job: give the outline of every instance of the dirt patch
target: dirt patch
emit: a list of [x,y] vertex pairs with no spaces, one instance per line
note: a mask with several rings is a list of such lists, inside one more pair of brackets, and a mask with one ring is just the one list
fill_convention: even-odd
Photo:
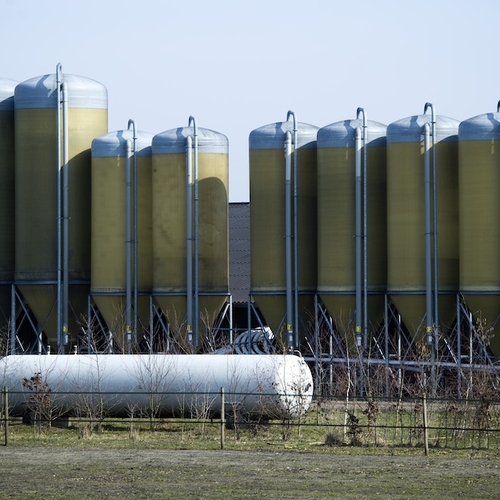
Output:
[[230,498],[237,499],[258,498],[281,499],[344,498],[398,498],[455,499],[459,495],[465,498],[500,499],[500,471],[498,461],[486,459],[457,459],[417,457],[333,455],[287,452],[206,451],[61,448],[5,448],[0,448],[1,498],[20,499],[33,498],[42,499],[149,498]]

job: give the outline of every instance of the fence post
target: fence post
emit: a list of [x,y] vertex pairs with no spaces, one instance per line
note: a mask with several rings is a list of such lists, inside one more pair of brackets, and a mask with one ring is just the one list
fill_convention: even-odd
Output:
[[428,423],[427,412],[426,397],[425,392],[422,398],[422,402],[423,420],[424,434],[424,438],[425,456],[428,456],[429,452],[428,433]]
[[220,393],[221,395],[221,422],[220,439],[220,443],[221,449],[224,449],[225,431],[225,394],[224,387],[221,387]]
[[4,434],[5,432],[4,442],[5,446],[8,446],[8,435],[9,413],[8,389],[9,388],[5,387],[4,386],[3,392],[3,396],[4,418]]

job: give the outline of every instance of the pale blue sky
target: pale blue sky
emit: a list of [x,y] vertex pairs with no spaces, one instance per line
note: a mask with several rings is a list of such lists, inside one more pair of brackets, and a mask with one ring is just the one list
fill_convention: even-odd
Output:
[[369,119],[388,124],[405,117],[422,113],[425,102],[432,102],[437,113],[460,120],[495,110],[500,94],[498,23],[500,16],[500,0],[364,0],[339,2],[335,0],[212,0],[208,1],[132,0],[0,0],[0,77],[22,81],[55,71],[56,64],[61,61],[64,72],[95,79],[107,87],[109,100],[109,131],[125,129],[129,118],[134,119],[139,129],[155,134],[187,124],[189,115],[195,116],[199,127],[210,128],[227,135],[230,148],[230,201],[248,201],[248,136],[253,129],[269,123],[286,120],[287,110],[293,110],[298,120],[321,127],[341,120],[354,118],[358,107],[364,107]]

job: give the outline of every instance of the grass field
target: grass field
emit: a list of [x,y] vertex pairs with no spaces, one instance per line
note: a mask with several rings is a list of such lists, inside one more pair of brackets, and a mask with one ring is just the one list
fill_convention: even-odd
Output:
[[304,453],[286,451],[180,450],[129,448],[92,448],[84,446],[58,448],[34,447],[12,447],[0,449],[0,463],[2,479],[0,497],[14,499],[66,499],[120,498],[151,499],[163,498],[300,499],[342,498],[347,499],[457,499],[500,499],[500,473],[497,460],[485,458],[454,458],[440,455],[435,457],[374,455],[368,454]]
[[9,445],[0,447],[0,498],[19,499],[66,499],[117,498],[152,499],[162,498],[301,499],[335,498],[352,499],[458,499],[500,499],[500,450],[450,450],[434,447],[426,457],[421,446],[347,446],[334,442],[327,446],[325,428],[292,428],[284,441],[281,425],[257,429],[225,430],[225,449],[220,449],[220,425],[216,422],[199,423],[175,421],[156,422],[152,431],[147,421],[105,422],[100,429],[89,430],[86,426],[75,425],[65,428],[27,426],[14,419],[9,428]]

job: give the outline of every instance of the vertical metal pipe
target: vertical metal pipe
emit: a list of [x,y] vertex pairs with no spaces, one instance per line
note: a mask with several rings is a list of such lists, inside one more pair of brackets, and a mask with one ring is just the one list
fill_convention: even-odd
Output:
[[438,304],[439,290],[438,275],[439,277],[438,266],[438,259],[439,255],[438,246],[438,203],[437,190],[438,186],[437,181],[437,138],[436,121],[434,107],[432,107],[432,121],[431,125],[432,139],[432,167],[433,189],[433,235],[434,269],[434,311],[435,333],[435,347],[437,351],[438,345],[438,338],[437,340],[439,320],[439,308]]
[[429,108],[431,111],[432,162],[431,167],[432,189],[432,222],[433,244],[433,279],[434,323],[434,341],[435,347],[437,350],[437,340],[439,320],[438,292],[439,294],[438,271],[438,211],[437,188],[437,140],[436,119],[435,110],[433,104],[428,102],[424,107],[424,115]]
[[366,113],[363,109],[363,194],[363,325],[364,345],[365,351],[368,347],[368,181],[368,161],[367,157],[368,145],[367,130],[368,132],[367,124]]
[[285,229],[285,234],[286,274],[286,290],[287,346],[289,349],[293,348],[295,336],[294,335],[294,318],[293,297],[292,293],[293,289],[292,279],[292,209],[291,205],[292,191],[292,168],[291,164],[292,144],[292,135],[288,130],[285,140]]
[[386,395],[387,399],[390,395],[389,374],[390,367],[389,362],[389,327],[388,322],[389,324],[388,309],[388,298],[387,293],[384,296],[384,345],[385,367],[386,389]]
[[299,317],[298,296],[299,292],[298,271],[298,247],[299,243],[298,226],[298,149],[298,133],[296,117],[294,111],[288,111],[287,116],[287,122],[291,117],[293,120],[293,172],[292,178],[293,182],[293,277],[294,285],[293,292],[294,302],[293,306],[294,322],[294,345],[297,349],[299,346]]
[[[149,297],[149,348],[150,354],[153,354],[154,350],[153,342],[154,342],[153,318],[153,299],[151,294]],[[168,352],[168,349],[166,349],[165,352]]]
[[362,294],[362,203],[362,186],[361,149],[362,141],[360,127],[355,129],[355,268],[356,322],[355,328],[356,342],[358,347],[362,347],[362,323],[363,319]]
[[318,395],[321,395],[320,372],[320,356],[319,333],[319,306],[318,295],[319,294],[315,293],[314,298],[314,306],[315,316],[314,321],[315,329],[314,340],[315,374],[315,387]]
[[62,156],[61,133],[62,126],[61,124],[62,118],[61,114],[62,110],[61,91],[62,77],[62,66],[59,62],[56,67],[56,96],[57,100],[56,113],[57,157],[57,305],[57,342],[59,347],[62,343],[62,326],[63,322],[62,315],[62,266],[62,177]]
[[233,328],[233,297],[230,293],[229,298],[229,341],[230,345],[232,345],[234,337]]
[[66,83],[63,82],[61,88],[63,103],[63,276],[62,327],[62,353],[64,353],[69,340],[68,312],[69,298],[69,138],[68,115],[68,91]]
[[[16,354],[16,332],[17,328],[16,321],[16,289],[14,283],[11,286],[11,310],[10,333],[10,354],[12,355]],[[40,342],[40,339],[37,340]]]
[[126,140],[126,180],[125,184],[126,194],[126,254],[126,338],[127,350],[130,355],[131,350],[132,332],[132,289],[133,285],[132,274],[133,245],[132,224],[132,156],[132,144],[130,140]]
[[402,332],[401,319],[401,315],[398,315],[398,320],[397,331],[398,335],[397,344],[397,348],[398,370],[398,387],[401,388],[402,380],[402,368],[401,364],[402,358]]
[[457,323],[456,327],[457,331],[457,393],[458,399],[462,399],[462,369],[461,365],[462,361],[461,331],[461,314],[460,299],[460,295],[457,293],[456,297]]
[[251,327],[252,304],[252,297],[249,293],[247,305],[247,333],[248,337],[250,335]]
[[368,185],[367,181],[368,175],[368,159],[367,155],[368,147],[368,136],[367,115],[365,110],[361,107],[357,109],[357,119],[362,115],[362,131],[363,153],[363,165],[362,174],[363,184],[362,195],[363,217],[362,229],[363,249],[363,345],[364,349],[368,349],[368,233],[367,235],[368,227],[367,221],[368,219],[368,209],[367,205],[368,191]]
[[433,321],[432,338],[431,361],[431,374],[432,392],[434,395],[436,388],[436,369],[435,362],[438,356],[438,334],[439,316],[438,295],[439,291],[438,276],[438,229],[437,168],[436,156],[437,142],[436,120],[434,107],[431,103],[427,102],[424,107],[424,115],[430,108],[431,112],[431,120],[432,156],[431,171],[432,193],[432,236],[433,240],[432,249],[433,255],[432,259],[433,287]]
[[298,264],[299,244],[298,221],[299,212],[298,207],[298,156],[299,152],[298,141],[298,134],[295,114],[293,114],[293,156],[294,160],[293,175],[293,244],[294,274],[294,318],[295,348],[299,348],[299,314],[298,297],[299,293]]
[[432,236],[431,221],[432,217],[431,202],[431,183],[430,138],[430,127],[427,122],[424,127],[424,186],[425,200],[424,204],[425,208],[425,264],[426,286],[426,340],[429,346],[433,344],[433,337],[434,321],[433,306],[434,308],[432,289],[433,285],[432,274]]
[[92,300],[90,294],[87,298],[87,319],[88,317],[86,328],[87,353],[87,354],[91,354],[91,340],[92,310]]
[[[37,321],[37,326],[36,324],[37,332],[37,337],[38,341],[37,343],[38,347],[38,351],[36,352],[40,355],[43,351],[42,336],[42,332],[43,328],[41,324]],[[50,354],[50,344],[48,344],[46,350],[47,348],[47,354]]]
[[193,206],[193,173],[192,171],[193,167],[192,163],[193,151],[193,137],[189,136],[186,143],[186,245],[187,251],[186,255],[187,275],[187,336],[189,344],[193,345],[193,216],[192,212]]
[[189,116],[189,126],[193,126],[194,165],[193,168],[194,202],[194,232],[193,236],[194,240],[194,293],[193,316],[194,336],[193,340],[195,348],[198,348],[199,334],[199,264],[199,178],[198,147],[198,136],[196,119],[193,116]]
[[473,373],[472,367],[473,357],[473,337],[475,329],[473,319],[472,313],[469,313],[468,319],[469,325],[469,358],[468,360],[470,368],[469,373],[469,396],[474,397]]
[[133,130],[132,152],[133,162],[133,171],[132,176],[133,180],[132,185],[133,215],[133,230],[132,234],[133,248],[133,280],[132,284],[133,288],[133,322],[132,339],[134,344],[137,344],[138,324],[138,246],[139,242],[138,225],[138,183],[137,160],[137,141],[136,126],[134,120],[129,119],[128,124],[128,128]]

